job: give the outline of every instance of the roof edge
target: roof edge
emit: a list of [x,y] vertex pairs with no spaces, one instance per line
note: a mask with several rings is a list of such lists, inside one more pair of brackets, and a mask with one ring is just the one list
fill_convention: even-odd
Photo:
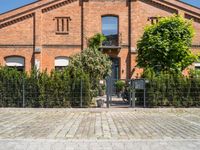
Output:
[[156,0],[164,4],[170,5],[177,8],[189,13],[193,14],[199,17],[200,17],[200,8],[197,8],[193,6],[190,6],[189,4],[182,2],[179,0],[174,0],[175,2],[174,4],[173,2],[166,0]]
[[[10,18],[14,18],[23,14],[34,11],[39,8],[44,7],[50,4],[52,4],[63,0],[52,0],[48,1],[38,0],[38,1],[25,5],[19,8],[17,8],[8,12],[4,13],[5,14],[0,14],[0,23],[4,23],[2,22],[12,19]],[[28,9],[25,7],[30,6],[33,5],[30,9]],[[18,10],[20,11],[15,13],[15,11],[16,11]],[[21,11],[19,10],[22,9]],[[66,1],[68,0],[64,0]],[[15,14],[12,14],[13,13]]]

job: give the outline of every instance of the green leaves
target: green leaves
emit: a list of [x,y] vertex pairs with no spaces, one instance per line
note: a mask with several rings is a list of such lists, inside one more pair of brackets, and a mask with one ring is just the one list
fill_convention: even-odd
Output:
[[83,71],[84,73],[88,74],[91,85],[91,89],[92,88],[94,92],[92,93],[97,93],[98,88],[99,84],[99,80],[105,79],[105,77],[111,74],[111,67],[112,63],[109,58],[108,55],[102,53],[99,49],[100,46],[103,41],[107,39],[106,38],[104,35],[98,33],[88,40],[88,47],[80,53],[73,56],[71,60],[70,61],[69,69],[70,69],[72,73],[78,69]]
[[[72,73],[68,68],[62,71],[52,71],[49,75],[46,71],[42,72],[37,72],[36,70],[32,70],[28,75],[23,72],[20,72],[14,69],[6,68],[2,67],[0,70],[0,107],[22,107],[23,101],[23,96],[25,101],[25,107],[40,107],[44,108],[55,107],[75,107],[80,106],[81,96],[81,90],[82,94],[83,106],[86,107],[90,105],[91,99],[91,88],[89,78],[87,74],[78,69]],[[82,84],[82,90],[80,89]]]
[[146,27],[142,38],[139,40],[137,45],[138,49],[138,57],[137,55],[138,66],[146,69],[151,67],[154,71],[158,72],[168,70],[168,71],[172,70],[178,72],[180,72],[190,65],[196,60],[196,56],[195,56],[191,53],[190,48],[192,42],[192,38],[194,35],[194,30],[192,26],[192,22],[188,21],[183,18],[179,16],[171,16],[173,17],[168,17],[160,19],[160,20],[157,24]]
[[109,58],[106,54],[104,54],[95,47],[91,48],[88,48],[83,51],[83,52],[72,57],[69,67],[73,73],[76,69],[80,69],[84,72],[88,74],[93,87],[97,87],[98,81],[105,78],[106,76],[110,75],[111,71],[111,62]]
[[106,37],[102,34],[98,33],[96,34],[88,40],[88,47],[91,48],[95,48],[93,47],[99,48],[102,43],[102,42],[106,40]]
[[147,85],[146,84],[147,96],[147,101],[149,106],[152,107],[164,106],[164,107],[168,106],[181,107],[199,107],[200,105],[200,99],[199,101],[200,93],[200,72],[192,70],[190,71],[188,76],[185,76],[181,74],[177,74],[170,72],[166,71],[162,71],[158,74],[157,74],[151,69],[146,69],[144,72],[143,77],[149,81]]

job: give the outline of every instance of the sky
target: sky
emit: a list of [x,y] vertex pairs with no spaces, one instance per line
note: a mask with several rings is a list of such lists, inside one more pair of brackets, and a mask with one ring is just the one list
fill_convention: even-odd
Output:
[[195,6],[200,7],[200,0],[182,0],[182,1],[190,4]]
[[[33,2],[37,0],[0,0],[0,13],[3,13],[8,11],[19,7]],[[181,0],[183,1],[190,4],[195,6],[200,7],[200,0]]]
[[38,0],[0,0],[0,13],[3,13],[8,11],[22,6],[33,2]]

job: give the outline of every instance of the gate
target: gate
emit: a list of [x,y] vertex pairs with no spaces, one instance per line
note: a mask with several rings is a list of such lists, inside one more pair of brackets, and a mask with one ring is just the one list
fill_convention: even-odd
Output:
[[[106,78],[106,105],[108,108],[111,107],[139,107],[146,107],[146,80],[144,79],[136,79],[124,80],[124,81],[126,84],[126,86],[122,94],[122,97],[118,97],[114,91],[116,91],[115,82],[118,80],[113,80],[113,78],[109,76],[109,77]],[[125,101],[124,102],[124,97],[127,100]]]
[[[143,106],[145,109],[146,105],[146,80],[144,79],[132,79],[130,82],[130,90],[131,88],[130,93],[131,103],[131,107],[135,107],[136,105],[136,100],[138,101],[138,105],[141,106]],[[142,102],[143,104],[140,103]]]

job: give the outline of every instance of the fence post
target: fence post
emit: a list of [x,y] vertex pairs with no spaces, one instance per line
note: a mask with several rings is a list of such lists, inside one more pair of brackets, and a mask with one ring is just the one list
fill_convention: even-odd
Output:
[[144,108],[146,108],[146,80],[144,78],[143,80],[144,84],[143,82],[144,86]]
[[108,109],[110,106],[110,101],[109,103],[110,99],[110,77],[109,75],[106,79],[106,104]]
[[23,105],[23,109],[25,106],[25,85],[24,78],[23,76],[23,80],[22,85],[23,83],[22,88],[22,93]]
[[132,99],[132,106],[134,109],[136,104],[134,103],[136,103],[135,100],[136,100],[135,95],[135,90],[134,88]]
[[80,106],[82,109],[83,105],[83,96],[82,98],[83,94],[82,96],[83,92],[83,87],[82,78],[81,81],[81,86],[80,93],[81,91],[80,95],[81,93],[80,98],[80,103],[81,101]]

